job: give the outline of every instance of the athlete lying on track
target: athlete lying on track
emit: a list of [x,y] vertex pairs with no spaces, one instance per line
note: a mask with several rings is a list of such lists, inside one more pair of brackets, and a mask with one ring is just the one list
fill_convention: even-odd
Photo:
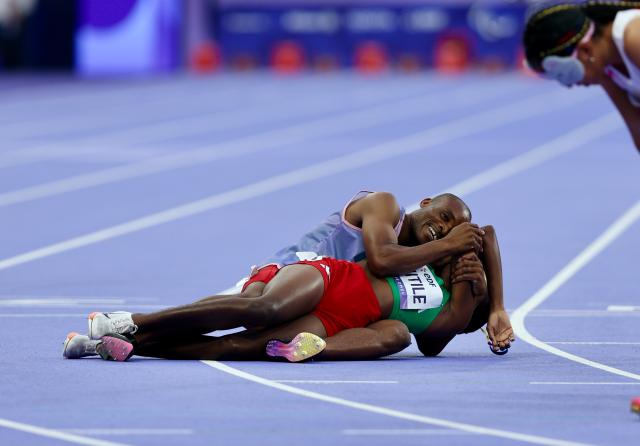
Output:
[[[249,281],[240,295],[210,297],[192,304],[149,314],[109,313],[93,313],[90,318],[90,337],[71,334],[65,343],[65,357],[74,358],[98,353],[106,359],[126,360],[131,354],[175,359],[265,359],[265,343],[272,339],[291,339],[301,332],[308,333],[296,338],[293,344],[271,343],[267,352],[273,356],[283,356],[290,360],[301,360],[321,352],[325,345],[320,338],[328,338],[328,344],[319,359],[372,359],[401,350],[411,341],[406,328],[415,334],[419,349],[426,355],[437,355],[456,334],[476,330],[486,322],[489,312],[489,295],[502,293],[499,251],[493,229],[486,227],[483,253],[489,286],[484,286],[484,272],[480,261],[473,252],[455,261],[451,278],[449,263],[434,264],[435,269],[424,266],[411,273],[382,279],[372,275],[366,259],[356,263],[322,257],[282,267],[264,268]],[[216,338],[202,335],[217,330],[241,327],[269,327]],[[448,207],[460,215],[468,212],[466,205],[456,197],[448,196]],[[510,330],[500,347],[508,347],[514,336]],[[439,275],[450,276],[451,294]],[[469,279],[480,285],[475,291]],[[128,335],[131,341],[120,335]]]
[[[360,191],[343,206],[342,210],[329,215],[323,222],[300,238],[298,242],[282,249],[262,263],[286,265],[317,256],[326,256],[338,259],[356,261],[367,258],[370,272],[380,278],[408,273],[426,264],[432,264],[450,256],[458,256],[471,251],[481,254],[483,230],[471,222],[471,213],[466,205],[460,206],[460,199],[450,194],[443,194],[422,200],[418,209],[407,213],[391,193]],[[498,346],[507,341],[511,331],[510,320],[504,308],[502,293],[491,293],[489,297],[489,317],[487,325],[488,336],[493,345]],[[233,293],[241,291],[238,286]],[[474,287],[478,286],[480,282],[476,281]]]

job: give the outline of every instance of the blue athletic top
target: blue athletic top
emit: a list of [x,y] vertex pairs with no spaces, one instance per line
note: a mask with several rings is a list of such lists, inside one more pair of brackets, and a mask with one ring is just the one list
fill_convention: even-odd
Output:
[[[333,213],[323,222],[313,230],[306,234],[295,244],[281,249],[264,263],[276,263],[285,265],[311,258],[316,255],[327,256],[342,260],[357,261],[364,258],[364,246],[362,236],[362,230],[346,221],[345,216],[346,210],[350,204],[373,192],[367,191],[360,191],[345,205],[342,211]],[[401,207],[400,218],[395,228],[396,235],[399,235],[404,220],[405,210]]]

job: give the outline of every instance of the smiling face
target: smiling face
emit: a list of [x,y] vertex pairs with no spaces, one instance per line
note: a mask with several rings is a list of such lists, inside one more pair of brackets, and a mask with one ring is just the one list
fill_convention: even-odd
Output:
[[440,239],[444,237],[456,226],[462,223],[471,221],[471,214],[469,209],[463,201],[454,195],[450,194],[443,194],[432,199],[428,198],[424,200],[420,203],[420,208],[411,214],[413,236],[417,244],[421,244]]

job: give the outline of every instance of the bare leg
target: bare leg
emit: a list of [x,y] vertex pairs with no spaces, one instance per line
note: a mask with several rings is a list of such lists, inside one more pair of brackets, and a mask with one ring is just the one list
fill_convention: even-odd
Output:
[[169,359],[200,360],[265,360],[270,358],[265,354],[265,347],[267,342],[272,339],[288,341],[301,332],[309,332],[325,338],[326,333],[322,324],[318,318],[312,315],[307,315],[297,320],[274,328],[257,331],[249,331],[218,337],[200,335],[187,338],[179,338],[171,342],[156,342],[136,345],[135,355]]
[[370,360],[397,353],[411,344],[411,336],[405,324],[394,320],[383,320],[371,324],[365,328],[355,328],[342,331],[331,337],[325,339],[327,345],[324,351],[315,358],[321,360]]
[[[257,297],[249,298],[239,297],[238,295],[207,298],[195,303],[148,314],[133,314],[133,321],[139,327],[134,337],[138,343],[146,343],[172,337],[193,334],[203,334],[218,330],[240,327],[255,327],[274,326],[309,313],[315,308],[321,299],[324,291],[324,283],[321,273],[314,267],[307,265],[291,265],[284,268],[268,283]],[[249,286],[246,292],[253,293],[257,291],[257,287]]]
[[206,303],[218,299],[222,297],[230,297],[251,298],[258,297],[262,295],[266,284],[263,282],[255,282],[251,284],[239,294],[233,295],[218,295],[214,296],[206,297],[193,303]]
[[[219,337],[201,336],[179,339],[173,342],[160,342],[137,346],[135,351],[136,355],[173,359],[230,360],[263,360],[270,359],[265,353],[266,343],[273,338],[288,341],[301,332],[310,332],[322,337],[327,336],[322,323],[312,314],[295,321],[269,330],[250,331]],[[327,346],[324,351],[314,358],[320,360],[370,360],[397,353],[411,344],[411,338],[406,326],[399,321],[383,320],[374,323],[365,328],[348,329],[326,339]]]

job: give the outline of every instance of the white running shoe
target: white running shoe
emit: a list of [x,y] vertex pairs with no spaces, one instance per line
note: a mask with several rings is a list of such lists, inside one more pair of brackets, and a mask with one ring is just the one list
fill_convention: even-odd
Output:
[[294,337],[289,343],[277,340],[270,340],[266,345],[266,354],[273,357],[284,357],[290,362],[298,362],[310,359],[324,350],[326,346],[326,342],[321,338],[311,333],[303,332]]
[[134,323],[131,316],[131,313],[122,311],[110,312],[106,313],[96,312],[91,313],[88,317],[88,321],[89,335],[90,339],[97,340],[108,334],[134,335],[138,328]]
[[102,341],[98,340],[91,340],[88,336],[73,332],[72,332],[67,335],[63,345],[63,357],[69,359],[76,359],[88,356],[94,356],[99,354],[96,352],[97,345]]
[[117,334],[112,334],[105,336],[98,340],[93,340],[86,336],[73,332],[68,334],[64,342],[63,353],[63,357],[69,359],[77,359],[89,356],[101,356],[103,360],[122,361],[127,361],[133,354],[133,345],[128,339],[121,335]]

